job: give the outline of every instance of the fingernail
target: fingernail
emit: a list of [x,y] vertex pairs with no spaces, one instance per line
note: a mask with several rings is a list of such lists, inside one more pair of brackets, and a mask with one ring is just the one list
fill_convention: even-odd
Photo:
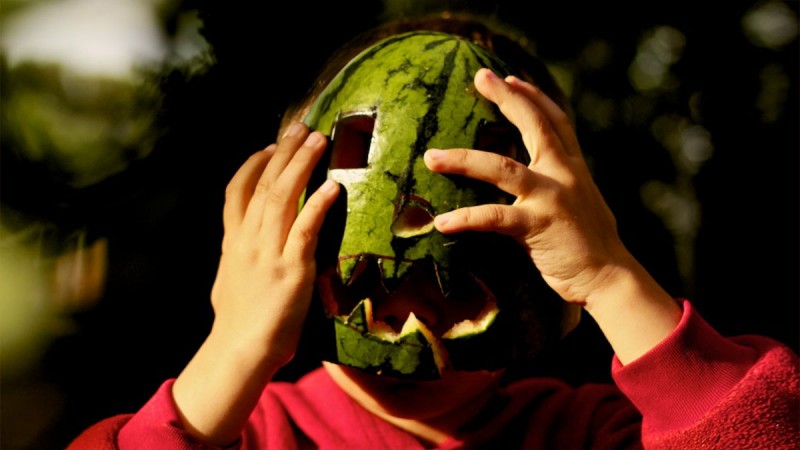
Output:
[[328,179],[320,186],[319,190],[323,192],[330,192],[334,190],[337,184],[335,180],[329,179]]
[[425,153],[425,157],[430,160],[436,160],[440,159],[445,156],[444,155],[444,151],[443,151],[439,149],[430,149]]
[[273,143],[264,148],[262,151],[268,153],[273,153],[277,146],[275,143]]
[[494,82],[499,81],[500,79],[493,71],[489,69],[485,69],[485,72],[488,79]]
[[306,146],[315,147],[322,143],[322,137],[320,133],[316,132],[313,132],[306,138],[305,143]]
[[434,219],[434,225],[438,228],[445,225],[450,221],[450,217],[449,214],[445,213],[446,214],[437,215]]
[[299,135],[302,131],[304,127],[303,123],[297,122],[293,122],[289,127],[284,136],[285,137],[291,136],[295,136]]

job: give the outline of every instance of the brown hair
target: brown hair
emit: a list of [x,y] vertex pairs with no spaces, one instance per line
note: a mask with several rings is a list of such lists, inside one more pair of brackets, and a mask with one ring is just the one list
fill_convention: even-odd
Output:
[[515,71],[515,75],[537,86],[564,110],[572,118],[572,110],[567,98],[543,62],[535,56],[526,37],[521,33],[507,26],[489,21],[470,14],[445,12],[436,15],[392,20],[359,34],[333,53],[308,91],[301,101],[287,108],[280,125],[282,131],[289,122],[303,116],[312,102],[345,65],[362,51],[381,40],[394,35],[417,30],[440,31],[466,38],[494,53]]

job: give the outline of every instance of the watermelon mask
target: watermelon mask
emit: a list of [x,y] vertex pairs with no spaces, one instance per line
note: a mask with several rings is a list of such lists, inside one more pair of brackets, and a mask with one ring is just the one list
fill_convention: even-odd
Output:
[[[444,235],[433,228],[433,216],[458,208],[486,203],[512,203],[514,198],[490,185],[464,177],[436,174],[426,167],[422,156],[428,148],[475,148],[497,152],[527,163],[527,152],[519,142],[518,133],[490,102],[477,93],[472,79],[480,67],[488,67],[503,77],[511,72],[505,64],[483,48],[453,35],[427,31],[406,33],[382,40],[352,59],[315,99],[304,121],[331,138],[323,164],[324,176],[341,183],[340,212],[330,211],[320,238],[318,264],[321,269],[318,285],[327,316],[332,319],[335,345],[327,359],[374,373],[404,378],[435,379],[445,370],[493,370],[535,354],[561,332],[562,302],[547,289],[527,254],[509,238],[491,233],[463,233]],[[469,313],[444,330],[434,330],[413,312],[391,324],[374,314],[385,299],[410,285],[435,285],[439,291],[437,302],[447,301],[449,310],[462,308]]]

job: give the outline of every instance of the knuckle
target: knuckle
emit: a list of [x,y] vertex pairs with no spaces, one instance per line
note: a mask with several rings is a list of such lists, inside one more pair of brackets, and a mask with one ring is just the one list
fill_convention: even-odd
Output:
[[515,177],[519,176],[520,172],[520,167],[519,163],[507,157],[501,157],[495,157],[495,162],[498,172],[503,174],[508,177]]
[[538,135],[544,135],[549,128],[550,125],[545,117],[541,114],[534,114],[531,121],[533,128]]
[[464,149],[456,149],[452,150],[454,157],[455,162],[460,166],[463,166],[469,163],[470,157],[470,153]]
[[285,188],[277,185],[270,186],[266,192],[265,190],[267,203],[275,205],[276,204],[281,204],[285,203],[288,194]]
[[254,192],[255,194],[264,195],[270,192],[270,183],[264,180],[259,180],[255,187]]
[[454,216],[459,218],[461,223],[470,224],[473,220],[473,208],[464,208],[456,210],[453,214]]
[[555,124],[561,127],[570,126],[572,125],[570,120],[566,113],[560,108],[555,108],[555,111],[553,113],[553,120]]
[[486,218],[488,223],[495,226],[499,226],[503,224],[504,218],[502,211],[498,205],[489,205],[485,210]]
[[457,148],[448,150],[445,154],[447,155],[446,160],[441,162],[441,166],[446,168],[448,172],[459,174],[465,173],[470,161],[470,157],[469,153],[466,149]]
[[559,210],[567,210],[569,205],[571,201],[571,192],[573,192],[570,188],[554,189],[550,195],[550,200],[551,204],[555,206]]
[[314,245],[315,241],[316,243],[317,236],[313,229],[305,226],[300,226],[296,231],[296,235],[299,241],[299,248],[304,251],[307,246]]
[[292,272],[290,269],[292,263],[282,258],[277,260],[278,264],[271,265],[269,271],[271,276],[275,279],[279,280],[289,278]]
[[561,183],[564,189],[562,189],[562,193],[572,192],[580,188],[581,183],[579,177],[572,173],[573,172],[569,172],[562,175]]
[[258,248],[248,244],[247,242],[243,242],[243,240],[239,239],[231,246],[231,253],[234,253],[235,257],[243,261],[248,264],[255,264],[259,261],[261,254]]
[[481,206],[473,208],[465,208],[463,211],[463,219],[470,227],[474,227],[475,229],[488,230],[494,229],[501,225],[503,220],[503,214],[498,205],[492,204],[486,204]]

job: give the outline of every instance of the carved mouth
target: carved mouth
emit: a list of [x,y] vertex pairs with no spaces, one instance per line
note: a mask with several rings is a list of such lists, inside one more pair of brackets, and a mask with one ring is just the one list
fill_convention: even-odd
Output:
[[409,273],[396,289],[388,289],[383,282],[381,263],[385,257],[372,255],[361,255],[356,269],[346,286],[331,268],[321,273],[316,283],[328,317],[339,317],[343,319],[351,315],[362,302],[367,316],[366,328],[362,331],[371,333],[384,339],[393,342],[410,329],[421,329],[424,334],[437,338],[461,335],[472,331],[495,314],[498,309],[496,300],[490,289],[479,279],[473,275],[465,276],[457,289],[450,291],[446,297],[441,291],[434,264],[427,261],[415,261]]
[[[336,332],[337,362],[378,374],[423,379],[437,378],[446,369],[461,370],[451,361],[452,351],[456,352],[459,362],[470,358],[470,352],[463,347],[486,339],[483,334],[493,326],[500,311],[494,296],[480,280],[472,276],[470,284],[457,292],[461,295],[445,297],[436,285],[430,264],[421,261],[415,263],[413,269],[396,291],[390,292],[381,285],[380,271],[377,264],[367,264],[351,285],[345,287],[332,267],[318,276],[317,286],[327,314],[333,319]],[[486,337],[494,343],[496,331]],[[491,346],[479,345],[485,350],[491,351]]]

